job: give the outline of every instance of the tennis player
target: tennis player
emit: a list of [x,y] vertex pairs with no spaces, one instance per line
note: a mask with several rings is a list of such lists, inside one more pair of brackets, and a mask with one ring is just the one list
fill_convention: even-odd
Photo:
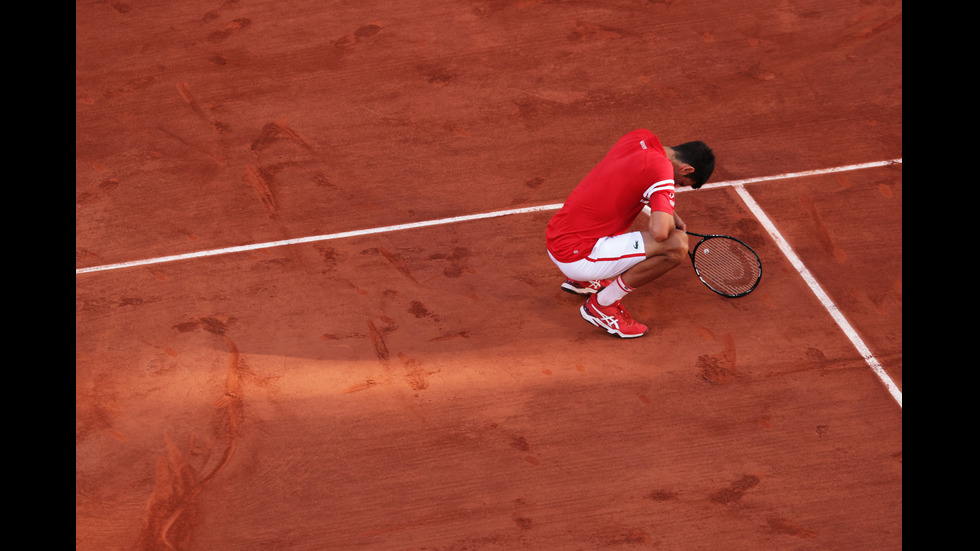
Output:
[[[589,297],[579,311],[586,321],[622,338],[636,338],[644,335],[649,327],[634,320],[621,305],[622,299],[630,292],[658,278],[677,266],[686,258],[688,249],[686,226],[675,210],[675,186],[689,186],[696,190],[704,185],[714,170],[715,159],[713,151],[702,141],[693,141],[674,146],[663,146],[656,135],[645,129],[637,129],[620,138],[606,155],[573,190],[563,205],[547,224],[546,243],[549,256],[566,278],[562,290]],[[651,215],[646,230],[628,231],[645,205],[650,207]]]

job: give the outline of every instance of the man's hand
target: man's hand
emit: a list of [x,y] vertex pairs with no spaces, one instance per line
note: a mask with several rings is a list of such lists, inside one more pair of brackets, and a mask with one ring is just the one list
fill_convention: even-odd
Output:
[[687,226],[681,218],[675,211],[673,215],[674,220],[674,224],[676,228],[682,231],[687,231]]

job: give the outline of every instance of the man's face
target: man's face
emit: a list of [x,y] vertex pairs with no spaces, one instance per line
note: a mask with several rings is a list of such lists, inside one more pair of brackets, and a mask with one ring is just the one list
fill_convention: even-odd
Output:
[[675,186],[680,187],[692,187],[695,183],[693,179],[689,177],[684,175],[679,175],[675,170],[674,182],[675,180]]

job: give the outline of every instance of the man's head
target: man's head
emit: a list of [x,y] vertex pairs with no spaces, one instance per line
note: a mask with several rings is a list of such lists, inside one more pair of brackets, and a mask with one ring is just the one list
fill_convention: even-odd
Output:
[[697,140],[670,147],[674,153],[674,160],[681,166],[674,171],[679,175],[685,177],[691,181],[691,188],[697,189],[704,185],[712,175],[715,165],[715,157],[713,151],[703,142]]

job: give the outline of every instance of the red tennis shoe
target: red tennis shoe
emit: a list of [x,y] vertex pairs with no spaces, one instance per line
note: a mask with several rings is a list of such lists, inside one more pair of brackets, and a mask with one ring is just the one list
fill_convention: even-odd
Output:
[[577,281],[567,278],[561,287],[564,291],[580,295],[588,295],[596,293],[605,287],[612,283],[612,281],[608,280]]
[[635,338],[643,336],[647,332],[648,327],[634,320],[622,307],[619,301],[609,306],[602,306],[597,302],[597,297],[594,293],[580,309],[582,317],[591,324],[604,329],[609,333],[624,338]]

